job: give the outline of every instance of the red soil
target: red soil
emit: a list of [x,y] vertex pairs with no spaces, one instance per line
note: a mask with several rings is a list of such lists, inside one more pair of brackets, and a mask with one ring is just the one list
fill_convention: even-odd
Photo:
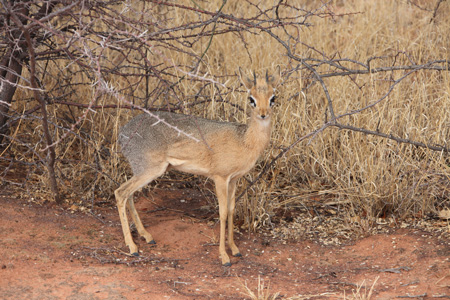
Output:
[[323,246],[313,241],[283,242],[263,234],[250,233],[236,234],[236,241],[244,258],[232,258],[232,267],[221,267],[217,247],[218,224],[206,218],[217,218],[217,212],[204,211],[202,200],[195,200],[196,196],[177,191],[159,191],[152,202],[143,197],[136,203],[142,219],[157,242],[157,245],[146,245],[144,240],[134,237],[142,253],[139,258],[127,257],[117,210],[113,207],[97,208],[94,214],[53,206],[48,206],[1,196],[0,241],[0,298],[5,299],[251,299],[246,287],[258,294],[258,277],[264,284],[266,294],[280,293],[277,299],[344,299],[353,299],[353,293],[360,287],[359,296],[368,295],[373,284],[372,299],[394,299],[398,297],[413,296],[418,299],[450,298],[450,244],[447,238],[417,229],[399,229],[387,234],[372,235],[344,246]]

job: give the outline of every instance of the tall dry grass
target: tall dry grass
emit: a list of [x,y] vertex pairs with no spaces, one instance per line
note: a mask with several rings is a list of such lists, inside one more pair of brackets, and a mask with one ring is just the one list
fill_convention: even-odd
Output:
[[[277,211],[300,207],[311,200],[343,206],[352,214],[373,218],[392,214],[400,218],[425,216],[449,204],[449,153],[434,151],[358,132],[330,127],[294,146],[268,169],[257,183],[249,188],[238,205],[238,216],[250,229],[270,224]],[[243,190],[282,149],[290,146],[299,138],[321,127],[327,111],[327,102],[322,87],[307,70],[297,68],[298,63],[288,58],[285,50],[278,41],[254,29],[238,34],[231,33],[214,37],[208,49],[209,38],[204,38],[193,47],[198,55],[206,50],[199,72],[221,82],[234,91],[226,95],[225,101],[216,101],[218,90],[211,84],[204,90],[212,100],[196,106],[190,105],[203,85],[201,81],[183,80],[176,87],[182,112],[222,120],[245,122],[247,117],[246,95],[235,73],[239,67],[262,74],[278,65],[282,67],[284,81],[278,90],[276,113],[271,145],[258,165],[240,184],[239,190]],[[300,40],[295,49],[297,57],[327,59],[339,57],[364,62],[372,57],[371,66],[376,67],[422,63],[436,59],[449,59],[450,29],[449,2],[444,2],[431,23],[435,1],[415,1],[419,6],[430,10],[421,9],[409,1],[392,1],[336,0],[324,6],[323,1],[306,1],[304,9],[328,12],[326,16],[308,19],[312,26],[298,28]],[[76,129],[77,135],[71,135],[57,145],[59,180],[67,198],[81,197],[83,201],[113,201],[113,190],[129,176],[129,170],[116,144],[118,128],[140,111],[104,108],[89,112]],[[372,108],[342,119],[343,123],[425,143],[433,143],[449,146],[450,132],[450,74],[445,71],[421,70],[408,77],[398,84],[387,98]],[[393,80],[403,76],[403,70],[371,74],[323,78],[338,115],[363,107],[387,94]],[[132,89],[134,94],[145,103],[146,89],[144,80],[111,75],[104,79],[118,91]],[[147,58],[155,64],[167,64],[172,60],[178,65],[190,66],[193,62],[190,55],[162,48],[163,55],[147,52]],[[258,8],[246,2],[235,0],[225,3],[223,13],[241,17],[253,14]],[[172,25],[204,17],[182,9],[175,8],[161,12]],[[53,120],[74,119],[86,110],[53,106],[49,108]],[[83,84],[65,99],[88,103],[94,96],[91,84]],[[125,59],[139,61],[139,54],[131,53],[126,57],[108,48],[103,55],[112,65]],[[67,67],[78,82],[91,83],[96,82],[75,64]],[[18,133],[25,140],[28,133],[41,130],[34,121],[19,124]],[[120,103],[114,95],[106,93],[97,99],[96,105]],[[223,1],[199,2],[204,10],[217,11]],[[151,105],[160,106],[170,104],[172,100],[162,95]],[[18,157],[23,157],[24,149],[18,143],[9,149]],[[126,12],[131,17],[147,5],[136,1],[134,10]],[[20,112],[29,108],[28,102],[20,101],[13,109]],[[16,99],[30,98],[28,90],[17,90]],[[58,84],[56,75],[46,77],[47,84]],[[262,9],[273,5],[272,1],[262,1],[258,6]],[[64,130],[54,126],[54,136],[63,136]],[[45,182],[45,174],[38,173],[31,176]],[[286,39],[286,33],[278,27],[274,32]],[[319,72],[327,72],[328,64],[316,67]],[[161,83],[154,80],[149,83],[150,89]],[[288,15],[297,13],[287,9],[281,13]],[[186,75],[179,71],[178,78]],[[227,25],[219,24],[219,29]]]

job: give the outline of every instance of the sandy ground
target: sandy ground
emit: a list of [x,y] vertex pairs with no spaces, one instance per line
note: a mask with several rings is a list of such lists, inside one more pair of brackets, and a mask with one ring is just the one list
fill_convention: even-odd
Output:
[[277,299],[354,299],[355,292],[360,299],[366,299],[372,287],[372,299],[450,299],[450,240],[418,229],[397,229],[388,234],[373,235],[342,246],[324,246],[313,240],[287,243],[263,234],[243,232],[235,236],[244,258],[232,258],[233,267],[224,267],[219,263],[217,239],[219,227],[216,221],[217,212],[204,210],[202,200],[194,195],[189,196],[179,191],[159,191],[150,201],[142,196],[136,203],[144,223],[157,241],[157,245],[149,245],[135,236],[142,255],[138,258],[127,256],[117,212],[111,205],[96,208],[94,214],[80,211],[73,207],[59,207],[38,204],[8,196],[0,196],[1,211],[0,224],[0,299],[246,299],[251,299],[250,292],[271,295],[279,293]]

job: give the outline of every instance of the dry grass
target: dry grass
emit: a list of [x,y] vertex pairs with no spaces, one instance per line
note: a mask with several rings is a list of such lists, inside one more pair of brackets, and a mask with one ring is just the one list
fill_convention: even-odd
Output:
[[365,287],[365,282],[364,282],[360,285],[358,285],[356,289],[352,291],[352,296],[344,296],[344,299],[349,300],[368,300],[372,299],[373,294],[375,286],[379,278],[380,277],[377,277],[370,288]]
[[272,293],[270,290],[270,282],[269,282],[266,287],[266,284],[263,279],[262,280],[260,276],[258,276],[258,282],[257,287],[255,292],[252,288],[248,287],[247,282],[243,283],[242,285],[244,289],[244,294],[249,297],[253,300],[274,300],[278,299],[279,293]]
[[[433,212],[448,204],[450,171],[448,154],[433,151],[357,132],[329,128],[311,138],[299,143],[278,160],[243,197],[238,208],[238,214],[248,228],[255,228],[269,224],[278,210],[304,207],[333,200],[336,206],[347,208],[348,216],[357,215],[368,219],[392,214],[399,218],[420,217]],[[215,119],[246,122],[246,97],[235,74],[238,67],[262,73],[281,64],[285,80],[279,90],[272,142],[258,166],[247,177],[250,181],[284,148],[289,146],[299,138],[322,126],[327,105],[323,90],[306,71],[296,71],[294,62],[286,57],[284,48],[274,39],[252,30],[242,33],[245,43],[236,34],[227,34],[214,38],[199,72],[218,79],[222,75],[229,75],[219,80],[235,92],[227,94],[226,102],[210,101],[203,105],[189,106],[202,84],[188,80],[181,81],[178,88],[182,103],[185,108],[183,112]],[[434,22],[429,22],[433,12],[420,9],[406,1],[390,1],[338,0],[323,8],[322,1],[307,1],[308,8],[319,8],[334,12],[336,17],[311,18],[312,27],[302,27],[300,33],[302,42],[331,57],[341,57],[365,62],[370,57],[380,57],[372,61],[372,67],[411,64],[411,61],[422,63],[435,59],[448,59],[450,17],[445,13],[438,13]],[[59,178],[65,195],[72,199],[81,196],[83,201],[113,200],[113,191],[129,174],[128,168],[115,143],[119,127],[137,113],[126,109],[99,109],[94,113],[89,113],[76,131],[78,136],[72,135],[57,145]],[[421,142],[449,145],[450,125],[448,110],[450,106],[450,76],[448,72],[420,71],[403,80],[385,100],[370,109],[343,119],[343,123],[387,133]],[[400,78],[404,71],[393,71],[367,75],[339,76],[324,79],[338,115],[362,107],[384,96],[392,83],[391,78]],[[251,13],[256,7],[235,0],[226,2],[223,12],[238,16]],[[49,111],[54,120],[61,120],[73,113],[78,116],[83,110],[52,106]],[[173,22],[182,22],[198,15],[174,8],[165,15]],[[164,49],[164,57],[186,66],[192,64],[190,56]],[[31,132],[39,133],[40,129],[35,122],[23,122],[18,128],[18,134],[22,140]],[[93,96],[92,85],[80,85],[76,95],[67,96],[78,101],[81,95],[89,102]],[[297,56],[324,59],[313,48],[297,45]],[[131,84],[128,80],[112,76],[106,80],[118,90]],[[106,94],[97,100],[96,105],[118,103],[112,95]],[[24,157],[24,149],[18,143],[9,150],[19,159]],[[222,1],[211,1],[200,5],[205,9],[216,11]],[[124,58],[113,51],[104,53],[109,60],[116,61]],[[136,83],[135,94],[143,98],[145,94],[143,83]],[[162,56],[147,54],[156,63],[168,64]],[[21,111],[29,108],[29,104],[19,101],[14,110]],[[206,49],[207,38],[194,50],[199,54]],[[211,99],[215,99],[217,89],[209,85],[208,90]],[[78,82],[90,82],[84,73],[78,73]],[[162,96],[153,105],[162,105],[171,102]],[[19,90],[15,98],[25,99],[31,96]],[[425,7],[433,8],[433,1],[417,1]],[[448,11],[450,3],[444,2],[441,12]],[[77,65],[68,66],[71,72],[79,72]],[[64,132],[56,127],[54,136],[61,136]],[[46,174],[33,174],[45,182]],[[241,181],[240,190],[248,186],[248,181]],[[48,83],[56,82],[56,77],[47,77]],[[273,5],[262,1],[261,8]],[[278,35],[286,34],[280,29],[276,29]],[[324,64],[318,71],[327,71]],[[243,107],[243,111],[228,103]],[[139,59],[130,54],[129,59]],[[160,84],[152,81],[149,86]]]

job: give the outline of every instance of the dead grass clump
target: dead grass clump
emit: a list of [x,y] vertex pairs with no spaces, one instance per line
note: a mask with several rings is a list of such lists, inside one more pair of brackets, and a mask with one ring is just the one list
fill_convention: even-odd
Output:
[[244,294],[249,297],[253,300],[274,300],[278,299],[279,293],[271,293],[270,290],[270,282],[269,282],[266,287],[266,284],[263,279],[262,280],[260,276],[258,276],[258,282],[257,286],[256,291],[254,291],[249,287],[248,286],[246,281],[243,285],[245,292]]
[[365,286],[365,281],[363,281],[361,285],[358,285],[356,289],[352,291],[352,295],[350,296],[345,296],[344,299],[353,300],[368,300],[372,299],[373,293],[375,289],[374,288],[379,278],[379,277],[380,276],[376,277],[373,283],[369,288]]

